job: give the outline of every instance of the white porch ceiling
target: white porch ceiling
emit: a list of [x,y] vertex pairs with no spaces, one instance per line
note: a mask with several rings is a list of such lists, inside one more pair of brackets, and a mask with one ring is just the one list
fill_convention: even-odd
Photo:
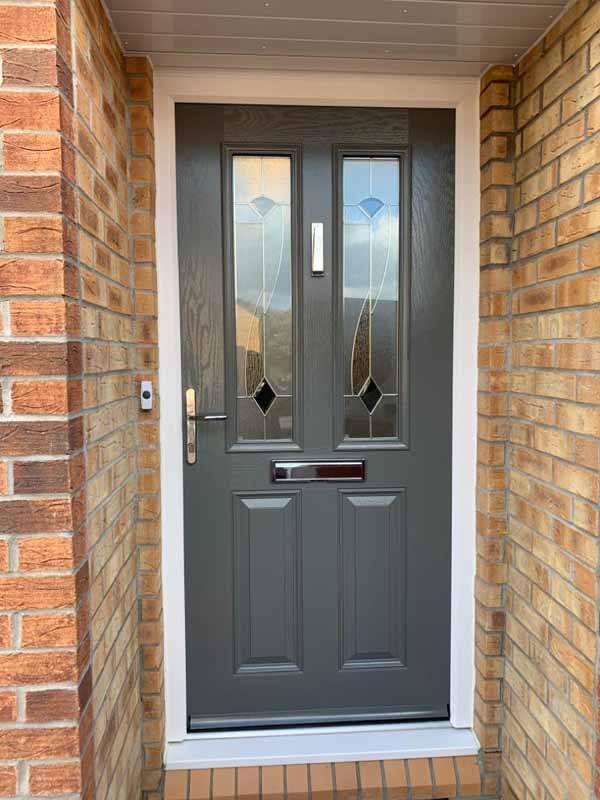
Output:
[[114,21],[127,53],[150,53],[156,66],[251,66],[379,71],[418,74],[477,76],[491,63],[514,63],[558,17],[567,0],[107,0]]

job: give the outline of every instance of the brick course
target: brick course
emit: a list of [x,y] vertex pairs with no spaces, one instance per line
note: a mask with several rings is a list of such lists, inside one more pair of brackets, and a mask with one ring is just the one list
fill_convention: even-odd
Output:
[[[600,215],[597,182],[600,149],[597,138],[600,83],[595,73],[592,39],[600,23],[600,3],[578,0],[515,68],[492,67],[482,81],[482,314],[480,340],[479,510],[477,616],[477,714],[480,737],[488,753],[501,753],[501,797],[523,800],[535,797],[582,798],[600,794],[594,753],[596,740],[598,518],[600,447],[600,395],[597,374],[600,369],[598,306],[600,299]],[[498,683],[489,698],[484,693],[490,673]],[[488,143],[504,136],[507,142],[493,148]],[[498,638],[492,637],[491,618],[497,622]]]
[[[0,255],[0,593],[0,795],[128,799],[141,795],[143,763],[149,768],[143,784],[153,790],[159,785],[162,735],[160,596],[159,563],[137,553],[158,548],[159,519],[141,509],[157,506],[137,499],[158,492],[157,415],[143,415],[136,409],[139,379],[157,377],[153,221],[152,74],[146,58],[125,59],[102,6],[97,0],[58,0],[54,3],[18,2],[0,7],[0,55],[3,87],[0,91],[0,214],[2,233]],[[138,637],[140,620],[144,625],[144,646],[141,654]],[[150,742],[142,752],[142,731],[150,730]],[[144,715],[152,717],[153,727],[144,726]],[[150,679],[141,680],[145,668],[151,670]],[[149,701],[141,706],[142,686]]]
[[[90,739],[80,724],[86,707],[78,692],[87,668],[86,629],[70,623],[80,614],[88,580],[88,564],[78,543],[85,537],[85,514],[79,482],[64,478],[81,459],[82,426],[75,388],[82,369],[76,269],[77,237],[67,121],[72,114],[72,78],[68,38],[64,35],[64,9],[53,5],[15,4],[0,8],[0,53],[4,87],[23,87],[23,91],[0,91],[3,161],[0,173],[0,209],[3,231],[0,259],[0,294],[9,301],[2,304],[0,451],[3,488],[0,509],[0,543],[3,555],[0,594],[3,650],[0,656],[0,683],[3,687],[0,721],[0,794],[25,796],[50,791],[78,789],[90,776],[84,773],[78,754],[90,748]],[[71,697],[68,715],[52,702],[53,690]],[[63,775],[64,785],[56,782],[56,773]],[[30,43],[29,49],[13,46]],[[36,690],[51,685],[57,689]]]
[[502,588],[506,578],[505,547],[506,531],[507,443],[510,376],[510,325],[512,274],[510,266],[513,223],[512,188],[514,180],[512,99],[514,71],[511,67],[492,67],[481,79],[481,166],[482,170],[480,312],[479,351],[477,532],[478,536],[476,586],[476,672],[475,729],[486,754],[484,784],[485,792],[495,796],[499,789],[500,765],[503,660],[502,656],[502,640],[505,623]]
[[[95,0],[32,1],[1,5],[0,174],[0,296],[0,796],[66,795],[84,798],[161,798],[164,733],[157,412],[139,413],[136,396],[141,378],[157,379],[157,353],[152,74],[146,58],[124,58],[102,6]],[[511,798],[600,796],[596,747],[597,584],[600,482],[600,314],[600,2],[577,0],[516,67],[501,65],[488,69],[481,84],[481,316],[479,350],[476,624],[476,730],[483,747],[483,795]],[[437,761],[416,760],[401,770],[416,791],[426,775],[442,791],[463,779],[458,758],[453,771]],[[365,790],[381,780],[381,770],[362,763],[358,772],[335,766],[336,781],[360,781]],[[262,769],[262,788],[279,786],[281,767]],[[313,787],[329,781],[327,767],[310,769]],[[232,775],[214,773],[225,789]],[[389,785],[394,765],[383,768]]]
[[309,796],[315,800],[331,800],[334,796],[339,800],[383,800],[387,798],[401,800],[446,800],[451,797],[460,800],[482,797],[481,766],[474,756],[452,758],[421,758],[398,760],[281,765],[166,772],[164,800],[261,800],[306,800]]
[[130,250],[133,274],[135,319],[134,338],[136,348],[135,381],[154,380],[155,404],[153,412],[139,412],[137,418],[137,498],[138,589],[140,628],[143,758],[143,788],[149,800],[158,800],[161,796],[164,737],[163,650],[161,573],[160,556],[159,467],[158,372],[157,285],[154,239],[154,152],[152,98],[153,94],[151,69],[147,59],[131,57],[126,60],[130,99],[129,107],[131,130],[129,190]]

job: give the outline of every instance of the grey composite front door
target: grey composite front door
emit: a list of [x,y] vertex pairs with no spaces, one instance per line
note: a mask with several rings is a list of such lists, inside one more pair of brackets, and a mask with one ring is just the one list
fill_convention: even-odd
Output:
[[186,631],[188,724],[191,730],[341,722],[448,718],[450,625],[451,394],[453,294],[454,112],[446,110],[385,109],[181,104],[176,106],[177,200],[181,311],[185,548]]

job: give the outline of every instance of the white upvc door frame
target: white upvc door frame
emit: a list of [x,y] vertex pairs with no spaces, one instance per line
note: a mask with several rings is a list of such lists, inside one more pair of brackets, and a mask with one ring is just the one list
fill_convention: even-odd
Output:
[[[289,763],[472,754],[480,747],[473,731],[475,670],[474,665],[474,589],[476,554],[475,509],[477,410],[477,332],[479,308],[479,79],[470,78],[437,78],[399,75],[247,69],[200,68],[185,70],[158,69],[155,74],[155,131],[156,145],[158,304],[160,367],[162,560],[165,652],[166,736],[166,768],[194,768],[248,764]],[[390,107],[454,108],[456,112],[455,245],[452,471],[451,697],[449,723],[364,725],[191,734],[187,732],[185,630],[181,365],[175,170],[175,104],[181,102]]]

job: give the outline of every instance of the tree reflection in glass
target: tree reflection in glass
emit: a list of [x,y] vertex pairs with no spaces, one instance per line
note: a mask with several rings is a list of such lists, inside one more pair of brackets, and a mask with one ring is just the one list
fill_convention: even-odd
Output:
[[398,158],[345,157],[343,163],[343,355],[345,413],[344,418],[344,437],[350,439],[373,439],[398,437],[398,333],[399,305],[399,190],[400,166]]
[[292,349],[291,200],[291,160],[289,156],[263,156],[237,155],[233,158],[233,225],[236,327],[238,434],[239,440],[290,440],[292,436],[292,406],[293,384]]

